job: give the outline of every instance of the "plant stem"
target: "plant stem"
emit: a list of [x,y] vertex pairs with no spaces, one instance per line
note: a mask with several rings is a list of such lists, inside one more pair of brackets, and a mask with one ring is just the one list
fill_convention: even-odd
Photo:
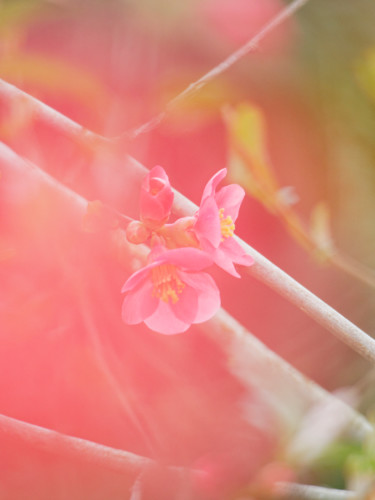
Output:
[[0,435],[10,436],[24,443],[27,443],[37,450],[41,450],[51,453],[57,453],[61,456],[70,460],[88,462],[98,466],[118,472],[134,475],[138,473],[146,466],[152,463],[151,459],[139,456],[123,450],[116,449],[83,439],[71,436],[0,414]]
[[278,500],[358,500],[358,495],[352,491],[335,489],[310,485],[306,485],[294,483],[278,483],[272,497]]
[[140,135],[149,132],[159,125],[163,121],[170,111],[176,108],[182,101],[196,93],[214,79],[226,71],[246,55],[256,50],[260,42],[272,31],[308,2],[308,0],[294,0],[269,21],[259,32],[238,49],[231,54],[223,61],[217,65],[198,79],[190,84],[167,104],[164,110],[144,124],[138,127],[131,132],[127,132],[115,138],[116,141],[121,141],[123,137],[134,139]]
[[[213,319],[200,325],[204,332],[211,337],[213,341],[220,345],[226,355],[230,370],[238,378],[242,380],[251,392],[254,387],[259,387],[269,402],[277,411],[286,431],[290,432],[295,428],[295,424],[311,405],[328,400],[332,400],[333,396],[305,377],[265,346],[224,310],[221,310]],[[16,182],[20,177],[30,183],[35,182],[46,184],[52,189],[55,196],[63,198],[74,206],[77,212],[77,219],[82,218],[88,201],[28,161],[21,158],[7,146],[0,142],[0,170],[2,174],[2,186],[8,182]],[[340,408],[347,416],[348,424],[359,439],[363,439],[372,432],[372,426],[366,419],[344,403],[339,403]],[[176,209],[189,211],[196,206],[181,195],[176,195]],[[144,258],[143,245],[129,245],[129,257],[128,262],[131,267],[131,259],[139,256]],[[105,370],[112,370],[106,362]],[[277,272],[281,271],[275,266]],[[294,410],[295,415],[291,418]]]
[[[359,328],[326,303],[320,299],[245,242],[239,238],[235,237],[247,253],[252,256],[255,262],[254,265],[246,268],[246,272],[267,285],[307,314],[313,319],[370,362],[375,363],[375,340],[364,332]],[[177,212],[186,215],[192,215],[198,208],[197,206],[180,193],[175,192],[175,207]],[[138,162],[131,160],[132,165],[137,169]]]

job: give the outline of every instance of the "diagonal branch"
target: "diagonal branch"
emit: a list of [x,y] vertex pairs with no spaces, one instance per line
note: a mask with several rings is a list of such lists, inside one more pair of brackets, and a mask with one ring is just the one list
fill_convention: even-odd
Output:
[[222,308],[215,317],[206,323],[198,325],[213,341],[219,345],[226,354],[231,372],[248,387],[256,387],[275,411],[284,426],[283,432],[293,434],[301,423],[301,418],[313,407],[333,407],[340,415],[341,427],[340,434],[347,429],[351,432],[354,438],[361,441],[373,433],[373,426],[360,414],[343,401],[325,390],[315,383],[307,378],[266,346],[234,318]]
[[111,143],[121,143],[123,139],[133,139],[144,133],[149,132],[159,125],[168,114],[172,110],[182,101],[196,93],[214,79],[229,69],[242,58],[257,48],[259,43],[271,32],[306,4],[310,0],[293,0],[290,4],[283,9],[269,21],[254,36],[238,49],[232,53],[224,60],[192,83],[180,93],[167,103],[165,111],[161,112],[146,123],[129,132],[124,133],[112,138],[108,138],[95,134],[84,127],[67,118],[48,106],[38,101],[27,94],[19,91],[14,87],[1,80],[0,85],[4,88],[0,90],[0,96],[3,90],[11,100],[23,99],[25,103],[34,104],[38,102],[43,106],[32,107],[36,113],[34,117],[43,119],[47,111],[49,118],[49,124],[52,126],[56,125],[59,130],[73,136],[81,142],[88,144],[101,142],[106,144]]
[[[375,341],[359,328],[300,284],[242,240],[238,239],[247,251],[254,259],[256,264],[248,268],[248,272],[304,311],[312,318],[369,361],[375,362]],[[114,147],[109,140],[86,129],[50,107],[10,84],[0,80],[0,98],[9,99],[13,101],[27,102],[34,116],[48,124],[74,141],[109,148]],[[133,158],[128,157],[127,165],[135,189],[140,186],[141,181],[147,172],[146,168]],[[177,214],[191,214],[196,211],[197,206],[181,194],[176,192],[174,207]]]
[[277,483],[275,492],[272,498],[279,500],[359,500],[359,497],[356,492],[347,490],[342,490],[316,486],[293,483]]
[[[226,356],[229,368],[236,377],[242,380],[248,388],[258,387],[267,400],[275,409],[286,431],[291,433],[299,419],[311,405],[321,402],[335,401],[337,406],[346,417],[348,426],[359,439],[363,439],[372,432],[372,426],[364,417],[305,377],[269,349],[226,312],[222,309],[213,319],[200,325],[205,334],[211,337],[214,342],[220,345]],[[21,177],[29,183],[38,182],[48,186],[53,191],[54,195],[65,199],[74,206],[78,217],[82,217],[87,206],[87,200],[62,184],[30,162],[21,158],[5,144],[0,143],[0,170],[2,174],[2,184],[12,179],[16,180]],[[143,247],[127,244],[125,239],[123,243],[128,245],[129,256],[139,254],[143,257]],[[180,194],[177,198],[177,204],[184,200]],[[191,208],[192,203],[187,201],[186,209]]]
[[[71,436],[33,424],[0,414],[0,434],[30,445],[35,449],[49,453],[56,454],[71,461],[86,463],[124,475],[124,477],[137,476],[148,467],[155,463],[151,459],[84,439]],[[271,497],[278,500],[291,499],[314,500],[356,500],[358,497],[354,492],[293,483],[277,483]],[[169,470],[177,474],[183,473],[183,468],[168,466]],[[191,470],[190,474],[195,477],[201,473],[197,470]]]
[[[338,312],[299,283],[240,238],[236,237],[238,242],[242,245],[248,254],[252,256],[256,264],[245,269],[248,273],[267,285],[307,314],[318,323],[320,324],[342,341],[369,361],[375,362],[375,340],[368,335]],[[175,192],[175,199],[174,208],[177,213],[183,215],[192,214],[199,208],[181,193]],[[130,157],[129,161],[134,170],[142,170],[144,167],[139,164],[140,163]]]
[[153,463],[151,459],[144,457],[122,450],[116,449],[87,440],[71,436],[0,414],[0,435],[9,436],[22,442],[27,443],[36,449],[45,451],[49,453],[57,453],[62,457],[72,460],[77,460],[90,463],[107,469],[129,475],[135,475],[141,471],[144,467]]
[[294,0],[269,21],[260,31],[247,42],[231,54],[223,61],[191,84],[169,102],[166,106],[165,110],[161,112],[146,123],[129,132],[122,134],[115,139],[118,141],[125,137],[131,139],[133,139],[142,134],[149,132],[159,125],[172,110],[176,108],[182,101],[196,93],[214,79],[226,71],[246,55],[257,49],[259,43],[272,31],[308,2],[308,0]]

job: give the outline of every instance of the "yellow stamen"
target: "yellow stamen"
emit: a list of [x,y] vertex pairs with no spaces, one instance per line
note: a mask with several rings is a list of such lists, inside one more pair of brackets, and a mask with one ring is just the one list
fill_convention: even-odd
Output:
[[169,264],[162,264],[151,269],[151,278],[154,286],[153,287],[152,295],[168,304],[170,299],[173,305],[179,300],[179,296],[186,285],[178,277],[176,270],[176,266]]
[[224,208],[220,208],[222,209],[219,209],[219,214],[221,227],[222,241],[226,238],[232,237],[234,235],[235,225],[230,215],[224,218]]

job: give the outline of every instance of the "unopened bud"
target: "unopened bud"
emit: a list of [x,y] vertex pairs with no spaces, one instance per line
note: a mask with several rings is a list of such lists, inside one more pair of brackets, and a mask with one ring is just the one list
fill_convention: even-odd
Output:
[[146,176],[142,183],[140,199],[140,207],[141,219],[149,228],[156,229],[164,225],[167,221],[169,217],[174,197],[172,189],[167,175],[163,168],[159,166],[155,166]]
[[150,231],[142,222],[138,221],[131,221],[128,225],[126,229],[126,236],[129,242],[137,244],[145,243],[150,236]]

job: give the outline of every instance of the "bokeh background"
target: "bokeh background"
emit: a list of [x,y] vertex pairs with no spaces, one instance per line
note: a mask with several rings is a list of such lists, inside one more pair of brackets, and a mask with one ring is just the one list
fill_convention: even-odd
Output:
[[[194,95],[175,107],[157,127],[132,139],[123,138],[121,157],[85,149],[34,118],[26,101],[14,103],[0,99],[0,135],[3,142],[91,201],[98,199],[128,215],[137,217],[138,192],[133,189],[124,155],[130,154],[150,169],[157,164],[164,166],[173,186],[198,204],[204,184],[219,168],[228,167],[230,177],[248,190],[235,231],[256,249],[371,335],[375,330],[373,286],[360,278],[375,268],[375,103],[375,6],[371,0],[313,0],[265,38],[258,48]],[[102,235],[84,233],[80,216],[66,203],[21,178],[9,187],[4,177],[0,191],[0,412],[30,422],[179,465],[208,467],[214,479],[199,492],[229,498],[262,467],[281,453],[283,438],[272,423],[274,418],[259,404],[269,425],[260,430],[245,420],[240,403],[245,388],[226,368],[221,351],[197,329],[173,338],[160,336],[141,326],[129,327],[120,322],[121,286],[131,271],[118,261]],[[287,2],[276,0],[197,0],[169,2],[162,0],[3,0],[0,4],[0,77],[101,135],[112,137],[131,131],[163,110],[171,99],[259,31]],[[237,281],[218,273],[214,275],[222,291],[222,305],[263,342],[298,369],[330,390],[356,383],[370,366],[294,307],[248,275]],[[72,469],[70,464],[60,463],[10,441],[0,469],[1,498],[128,498],[130,485],[123,478]],[[320,243],[332,240],[346,264],[339,269],[310,245],[320,229]],[[116,373],[117,385],[127,401],[127,411],[101,369],[103,356]],[[175,498],[154,488],[149,498]],[[296,217],[303,233],[290,230],[290,221]],[[239,154],[243,140],[250,161]],[[254,165],[260,165],[260,178],[254,180]],[[345,485],[342,472],[334,484]]]

